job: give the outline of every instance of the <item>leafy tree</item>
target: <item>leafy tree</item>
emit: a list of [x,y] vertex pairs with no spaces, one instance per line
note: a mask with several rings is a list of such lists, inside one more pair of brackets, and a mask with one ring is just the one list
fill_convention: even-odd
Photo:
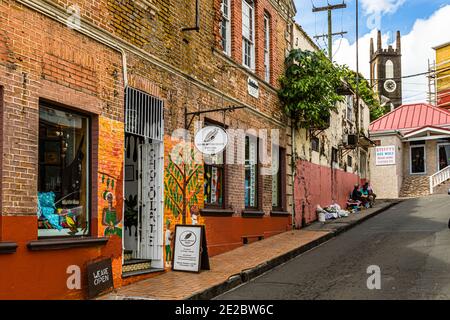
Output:
[[176,219],[181,213],[182,217],[182,223],[186,225],[187,210],[199,202],[198,196],[201,191],[203,186],[199,179],[200,173],[203,166],[196,161],[196,156],[193,148],[186,144],[178,144],[169,155],[169,161],[166,169],[165,190],[165,195],[164,200],[166,208],[172,211],[172,212]]
[[[340,92],[347,83],[353,91],[356,92],[356,73],[344,65],[341,65],[331,62],[322,51],[304,51],[300,49],[293,49],[286,59],[286,71],[280,80],[281,88],[279,91],[279,96],[283,104],[285,113],[292,119],[296,127],[309,128],[327,128],[331,110],[336,110],[337,103],[344,101],[344,96]],[[371,122],[387,112],[385,108],[381,106],[374,92],[365,78],[360,74],[358,84],[360,98],[365,101],[370,110]]]
[[330,117],[330,112],[336,109],[337,102],[344,101],[344,97],[337,92],[338,88],[342,87],[342,67],[333,63],[327,58],[323,52],[304,51],[299,49],[293,49],[286,59],[286,71],[284,76],[280,79],[281,87],[279,92],[279,96],[284,106],[284,111],[293,120],[295,127],[310,128],[325,128],[329,126],[328,120]]

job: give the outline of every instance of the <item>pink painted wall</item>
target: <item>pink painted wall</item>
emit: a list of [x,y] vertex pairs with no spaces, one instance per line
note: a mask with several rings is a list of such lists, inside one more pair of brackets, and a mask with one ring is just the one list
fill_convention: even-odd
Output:
[[313,221],[317,220],[316,208],[318,204],[325,207],[331,204],[334,198],[340,206],[344,208],[350,193],[352,192],[354,184],[362,182],[357,175],[340,170],[318,165],[307,161],[299,160],[296,167],[295,191],[295,220],[297,226],[300,227],[305,223],[307,224]]

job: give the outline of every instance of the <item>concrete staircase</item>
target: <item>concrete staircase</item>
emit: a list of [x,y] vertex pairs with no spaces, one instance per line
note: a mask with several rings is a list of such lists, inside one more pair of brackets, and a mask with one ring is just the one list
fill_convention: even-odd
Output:
[[448,190],[450,189],[450,180],[448,180],[443,183],[435,187],[433,191],[433,194],[448,194]]
[[429,178],[428,176],[404,176],[402,187],[400,193],[400,197],[417,197],[430,195]]

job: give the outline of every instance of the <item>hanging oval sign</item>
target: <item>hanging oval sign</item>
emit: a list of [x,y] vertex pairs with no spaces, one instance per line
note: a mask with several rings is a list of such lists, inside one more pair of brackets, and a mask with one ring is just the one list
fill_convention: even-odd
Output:
[[228,136],[226,132],[223,128],[216,126],[206,126],[198,131],[195,136],[194,143],[196,147],[201,153],[209,155],[214,155],[219,153],[224,150],[227,145],[228,141]]

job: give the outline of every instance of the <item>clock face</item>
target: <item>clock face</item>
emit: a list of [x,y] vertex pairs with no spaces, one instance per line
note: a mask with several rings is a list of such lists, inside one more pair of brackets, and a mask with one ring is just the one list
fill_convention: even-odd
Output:
[[395,81],[391,79],[384,81],[384,88],[387,92],[391,93],[395,91],[397,87],[397,85]]

